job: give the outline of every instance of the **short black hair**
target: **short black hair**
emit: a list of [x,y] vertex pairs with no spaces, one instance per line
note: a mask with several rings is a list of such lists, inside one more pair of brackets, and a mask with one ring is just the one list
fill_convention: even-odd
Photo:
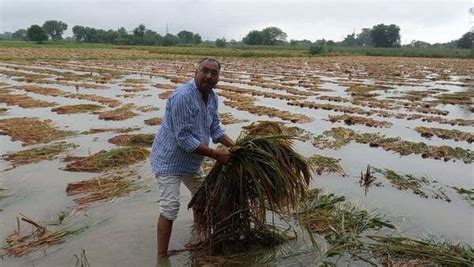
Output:
[[200,63],[202,63],[208,60],[215,62],[218,66],[219,71],[221,68],[220,62],[215,58],[213,57],[204,57],[206,58],[202,58],[198,63],[198,66],[202,64]]

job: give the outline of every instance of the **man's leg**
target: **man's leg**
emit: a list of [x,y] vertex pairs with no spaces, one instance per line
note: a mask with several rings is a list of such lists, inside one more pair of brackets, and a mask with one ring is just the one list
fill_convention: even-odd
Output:
[[180,204],[179,199],[179,192],[181,181],[180,177],[176,176],[157,176],[159,189],[160,199],[160,215],[158,219],[157,226],[157,253],[158,257],[167,256],[168,248],[171,235],[172,231],[173,222],[176,218],[178,213]]
[[167,255],[169,243],[169,242],[172,230],[173,221],[167,219],[161,215],[160,215],[158,220],[157,227],[157,253],[158,257],[168,256]]

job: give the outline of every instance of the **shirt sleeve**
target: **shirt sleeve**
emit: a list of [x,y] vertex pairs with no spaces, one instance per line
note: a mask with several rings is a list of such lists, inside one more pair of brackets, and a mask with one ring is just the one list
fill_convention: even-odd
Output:
[[193,128],[193,123],[198,115],[198,111],[193,107],[193,103],[188,97],[188,95],[182,94],[181,95],[177,95],[172,99],[171,106],[171,118],[173,131],[179,147],[190,153],[194,151],[201,143],[197,138],[193,136],[192,132]]
[[217,95],[215,95],[214,100],[216,109],[212,116],[213,116],[211,125],[210,129],[211,133],[211,136],[213,143],[218,143],[218,141],[221,137],[225,135],[225,131],[221,128],[220,123],[221,125],[220,120],[218,114],[218,100]]

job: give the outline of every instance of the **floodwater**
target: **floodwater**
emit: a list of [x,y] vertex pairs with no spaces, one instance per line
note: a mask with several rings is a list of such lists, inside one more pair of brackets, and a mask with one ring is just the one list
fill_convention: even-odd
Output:
[[[352,143],[337,150],[318,150],[308,142],[297,141],[296,150],[306,157],[316,154],[338,158],[348,176],[344,177],[333,174],[314,175],[311,187],[345,196],[350,201],[363,209],[377,210],[398,227],[400,233],[415,237],[433,237],[439,240],[459,241],[474,245],[474,225],[473,206],[451,189],[446,192],[452,201],[448,203],[438,199],[420,197],[409,191],[398,190],[385,181],[384,186],[371,188],[367,193],[359,185],[360,172],[365,170],[368,165],[395,170],[400,173],[426,177],[444,187],[454,186],[466,188],[474,188],[473,164],[422,158],[418,155],[404,156],[378,148],[372,148],[367,145]],[[90,229],[66,239],[64,243],[36,251],[20,258],[6,256],[0,262],[0,266],[73,266],[76,261],[74,255],[80,255],[81,249],[85,250],[89,263],[93,266],[153,266],[157,265],[156,252],[156,224],[159,202],[156,182],[148,161],[126,167],[135,170],[145,188],[108,202],[96,204],[84,210],[78,211],[66,218],[63,224],[77,226],[88,225]],[[93,134],[78,134],[65,140],[80,146],[62,153],[57,159],[19,166],[11,170],[8,161],[0,161],[0,188],[5,189],[7,197],[0,199],[0,243],[4,245],[4,239],[17,228],[17,216],[21,213],[41,223],[55,220],[61,211],[70,211],[74,205],[73,198],[67,195],[65,190],[68,183],[80,181],[97,177],[99,173],[68,172],[64,170],[66,163],[61,160],[68,155],[84,156],[115,147],[106,140],[118,134],[111,132]],[[166,101],[157,96],[165,90],[151,86],[157,83],[171,83],[168,77],[147,71],[156,65],[162,66],[170,74],[180,66],[192,66],[193,61],[186,60],[168,63],[165,59],[159,62],[147,61],[135,64],[114,61],[115,66],[123,64],[121,68],[110,67],[109,71],[117,71],[121,76],[104,84],[108,89],[78,89],[79,93],[93,94],[118,99],[124,104],[133,103],[138,106],[160,107],[158,111],[140,112],[138,116],[122,121],[104,121],[98,119],[98,115],[85,113],[66,115],[59,115],[47,108],[27,109],[0,103],[0,108],[9,108],[0,118],[35,117],[52,120],[59,129],[80,132],[87,131],[92,128],[138,128],[134,133],[155,133],[160,126],[148,126],[142,121],[155,117],[163,117]],[[327,116],[340,113],[320,109],[316,110],[287,105],[285,100],[257,97],[256,105],[271,107],[312,117],[312,122],[292,124],[311,132],[316,137],[332,127],[341,126],[364,132],[380,133],[388,137],[400,137],[404,140],[472,149],[472,145],[464,141],[445,140],[435,137],[428,140],[413,130],[416,126],[434,127],[459,130],[472,133],[474,126],[452,126],[447,124],[371,116],[371,118],[392,122],[393,126],[389,128],[377,128],[328,122]],[[311,250],[309,241],[296,225],[300,238],[282,246],[283,250],[300,251],[293,256],[270,259],[267,264],[272,265],[302,266],[317,265],[315,251]],[[181,209],[174,225],[170,249],[182,249],[191,238],[192,216],[186,208],[191,196],[183,185],[181,191]],[[39,70],[66,71],[80,75],[94,72],[94,67],[106,68],[108,62],[78,62],[30,63]],[[470,89],[452,82],[458,79],[454,76],[451,80],[420,80],[417,86],[398,85],[381,97],[401,94],[405,92],[430,88],[439,88],[456,92]],[[347,76],[337,77],[332,72],[326,75],[323,70],[316,70],[310,76],[320,78],[320,88],[333,90],[318,95],[326,95],[347,97],[346,86],[337,82]],[[220,97],[220,112],[230,112],[236,119],[282,121],[277,117],[260,116],[224,105],[225,97]],[[13,89],[13,93],[29,95],[35,99],[55,102],[61,105],[95,103],[91,101],[44,95]],[[21,63],[0,63],[0,81],[6,83],[6,87],[35,84],[15,81],[17,77],[4,75],[1,71],[32,66]],[[145,79],[145,91],[133,93],[133,97],[126,98],[117,96],[123,94],[123,82],[128,79]],[[12,141],[8,135],[0,135],[1,155],[42,145],[23,147],[19,141]],[[473,119],[472,112],[456,105],[440,105],[436,108],[450,111],[446,118]],[[192,265],[189,252],[182,252],[169,257],[168,266]],[[239,83],[224,82],[220,84],[288,95],[288,92]],[[223,126],[231,137],[236,139],[247,122]],[[77,93],[75,86],[56,84],[53,74],[49,80],[53,83],[38,86],[52,87],[71,93]],[[242,80],[249,79],[255,73],[242,70],[228,70],[228,74],[239,73]],[[330,103],[310,95],[306,100],[321,103]],[[89,67],[88,71],[80,70],[80,66]],[[354,106],[349,103],[335,103],[339,105]],[[281,73],[273,73],[273,78],[278,78]],[[193,78],[183,74],[182,78]],[[366,84],[374,81],[365,79]],[[224,67],[223,78],[227,74]],[[273,66],[267,73],[274,71]]]

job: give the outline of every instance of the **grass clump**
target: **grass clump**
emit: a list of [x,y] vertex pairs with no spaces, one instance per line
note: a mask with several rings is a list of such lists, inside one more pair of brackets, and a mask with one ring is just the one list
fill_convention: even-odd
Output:
[[474,154],[470,149],[466,149],[459,147],[454,148],[445,145],[441,146],[431,146],[421,142],[414,142],[403,140],[400,137],[392,138],[373,133],[358,133],[354,130],[341,127],[335,127],[323,132],[323,135],[320,135],[313,140],[313,145],[321,149],[329,148],[334,149],[338,149],[354,141],[358,143],[367,144],[372,147],[381,147],[387,151],[393,151],[403,156],[413,154],[418,154],[425,158],[442,159],[446,161],[453,159],[463,160],[464,163],[469,164],[474,160]]
[[384,121],[379,121],[372,119],[364,117],[347,115],[348,114],[343,114],[345,115],[329,115],[329,121],[333,122],[342,121],[346,124],[348,125],[359,124],[364,125],[369,127],[373,127],[388,128],[392,126],[392,123]]
[[160,110],[160,108],[152,105],[148,105],[146,106],[141,106],[136,108],[136,110],[140,111],[141,112],[149,112],[156,111]]
[[[21,257],[35,251],[43,248],[45,249],[51,246],[63,243],[66,237],[85,231],[89,226],[74,227],[68,226],[53,231],[20,213],[20,217],[17,217],[18,223],[18,229],[6,237],[6,245],[0,249],[0,256],[10,256]],[[23,233],[24,231],[20,229],[20,222],[24,222],[33,226],[33,230],[27,233]]]
[[435,100],[433,102],[436,104],[444,104],[461,105],[465,105],[470,106],[474,103],[472,103],[472,99],[474,96],[474,90],[470,90],[452,93],[447,93],[434,96]]
[[47,146],[30,149],[13,153],[9,153],[2,155],[2,158],[11,162],[14,167],[27,164],[34,163],[45,160],[50,160],[54,159],[61,153],[70,148],[75,148],[79,145],[69,144],[65,142],[59,142]]
[[40,143],[46,143],[57,140],[65,138],[74,134],[70,131],[64,131],[58,130],[50,125],[52,120],[46,120],[42,121],[36,118],[31,118],[23,117],[19,118],[4,119],[0,120],[0,134],[5,134],[10,136],[13,141],[19,141],[23,142],[23,146],[35,144]]
[[23,108],[38,108],[51,107],[57,105],[57,103],[44,101],[35,99],[27,95],[23,94],[24,95],[16,94],[0,94],[0,102],[6,103],[8,106],[15,105],[16,105]]
[[474,206],[474,189],[468,189],[460,187],[452,187],[459,195],[464,196],[464,197],[470,204]]
[[77,105],[67,105],[54,108],[51,111],[55,112],[59,114],[69,114],[84,113],[97,111],[105,107],[102,107],[104,106],[93,104],[79,104]]
[[328,173],[333,172],[338,174],[342,176],[346,176],[347,175],[342,168],[339,163],[340,159],[336,159],[331,157],[327,157],[319,155],[312,155],[308,160],[308,161],[313,167],[318,175],[320,175],[325,172]]
[[159,125],[162,123],[162,118],[160,117],[155,117],[153,118],[144,120],[144,122],[147,126],[148,125],[152,126]]
[[431,182],[425,177],[416,177],[412,175],[408,174],[404,175],[397,173],[395,171],[388,169],[383,170],[376,168],[371,168],[375,173],[380,173],[384,175],[387,180],[395,187],[401,190],[410,190],[415,194],[427,199],[430,194],[433,198],[440,199],[445,201],[450,202],[451,200],[442,189],[441,187],[437,188],[433,185],[435,184]]
[[278,128],[279,124],[263,124],[256,124],[237,140],[236,145],[231,149],[232,156],[228,165],[217,163],[207,176],[204,183],[188,205],[197,211],[195,220],[197,233],[203,237],[202,242],[196,245],[198,249],[206,251],[211,255],[227,254],[248,251],[260,247],[271,247],[284,242],[285,238],[277,229],[275,225],[267,224],[266,211],[272,211],[279,214],[298,208],[300,200],[304,196],[311,177],[310,167],[303,158],[293,150],[293,138],[289,136],[263,134],[268,132],[269,125]]
[[138,146],[151,147],[152,144],[155,136],[154,134],[130,134],[126,135],[119,135],[109,139],[108,142],[109,142],[116,145],[123,146]]
[[470,143],[474,142],[474,134],[457,130],[453,129],[452,130],[439,128],[431,128],[420,126],[419,126],[414,129],[424,137],[430,138],[435,135],[440,138],[443,139],[452,139],[456,141],[463,140],[461,141],[466,141]]
[[474,249],[468,245],[454,244],[446,241],[441,242],[430,240],[426,241],[413,239],[405,237],[379,236],[369,236],[370,239],[375,242],[367,245],[367,250],[385,266],[471,266],[474,261]]
[[96,113],[99,114],[99,119],[104,120],[124,120],[137,116],[138,114],[134,112],[130,109],[132,107],[128,105],[125,105],[125,106],[109,111],[100,112]]
[[227,112],[225,113],[220,113],[219,116],[222,123],[222,124],[226,125],[231,124],[241,123],[244,122],[248,122],[248,120],[244,119],[236,119],[231,113]]
[[68,196],[82,195],[74,199],[78,209],[84,209],[98,202],[104,202],[112,200],[116,198],[124,196],[143,187],[135,180],[125,178],[136,174],[130,170],[129,172],[125,172],[109,174],[104,175],[93,179],[70,183],[67,186],[66,191]]
[[141,129],[136,127],[134,128],[128,127],[126,128],[91,128],[91,129],[87,131],[81,132],[81,134],[92,134],[108,132],[121,133],[126,133],[136,131]]
[[363,233],[369,230],[379,230],[383,228],[395,229],[395,226],[386,221],[376,213],[370,213],[365,210],[361,210],[346,202],[345,197],[332,194],[322,194],[317,190],[312,190],[310,195],[303,204],[301,213],[297,214],[302,225],[306,226],[309,231],[323,236],[328,243],[330,248],[325,252],[325,257],[341,256],[347,253],[353,257],[358,258],[357,252],[364,246],[361,240]]
[[149,155],[149,150],[139,147],[126,147],[124,148],[120,148],[114,149],[107,151],[104,150],[89,156],[81,158],[75,161],[68,163],[66,167],[66,171],[87,172],[101,172],[107,170],[132,164],[146,159]]
[[33,85],[26,85],[22,86],[17,86],[13,87],[16,89],[21,90],[28,92],[44,95],[57,97],[55,96],[61,96],[65,94],[63,91],[55,88],[48,87],[44,87]]
[[81,252],[79,256],[75,254],[74,253],[75,262],[75,266],[78,267],[90,267],[90,265],[86,255],[85,249],[81,249]]
[[[324,254],[326,258],[339,257],[336,263],[329,261],[322,261],[330,265],[336,265],[342,257],[348,256],[350,260],[362,261],[364,264],[390,266],[471,266],[474,258],[474,250],[469,245],[453,244],[447,241],[440,242],[431,240],[427,241],[419,240],[401,236],[367,235],[375,230],[390,229],[395,229],[395,226],[391,224],[375,213],[370,213],[364,210],[359,210],[346,201],[343,196],[337,196],[333,194],[322,194],[317,190],[312,190],[305,202],[299,216],[300,222],[306,226],[312,232],[323,236],[329,246]],[[315,246],[321,251],[317,244],[312,244]]]

